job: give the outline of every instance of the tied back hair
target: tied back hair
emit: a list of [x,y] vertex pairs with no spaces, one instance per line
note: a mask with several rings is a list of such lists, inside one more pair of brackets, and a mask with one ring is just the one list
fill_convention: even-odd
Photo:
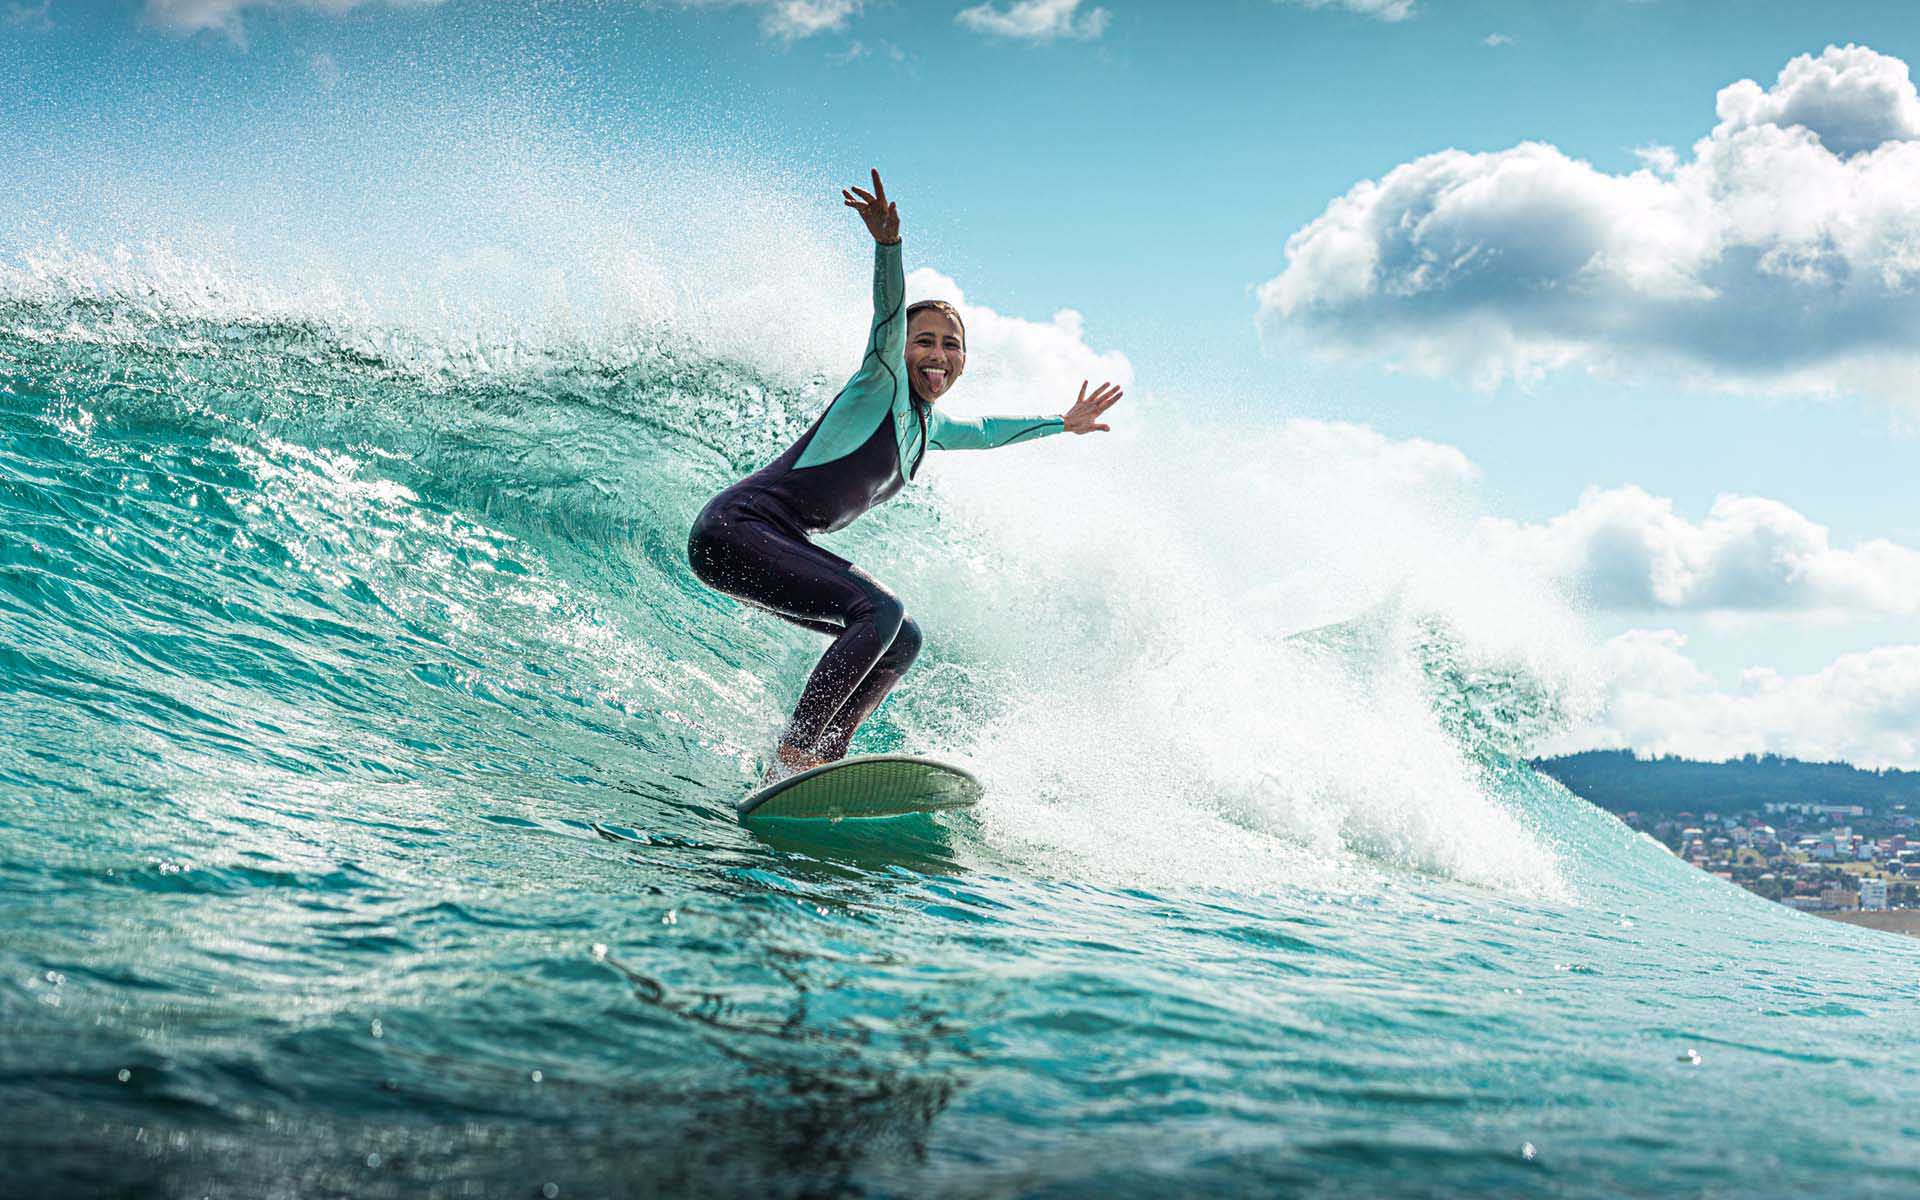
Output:
[[963,346],[966,340],[966,330],[964,322],[955,306],[945,301],[929,299],[916,302],[908,306],[905,316],[909,327],[916,313],[930,310],[939,312],[949,317],[961,330]]

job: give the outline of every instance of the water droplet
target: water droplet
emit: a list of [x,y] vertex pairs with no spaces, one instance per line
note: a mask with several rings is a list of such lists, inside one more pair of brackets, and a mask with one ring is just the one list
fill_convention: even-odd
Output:
[[131,1073],[129,1069],[123,1068],[117,1071],[116,1077],[119,1083],[127,1083],[131,1077]]
[[605,944],[595,943],[591,948],[592,957],[597,961],[604,960],[608,953],[608,948]]
[[376,1039],[383,1038],[384,1034],[383,1023],[378,1018],[371,1020],[370,1027],[370,1035]]
[[662,917],[662,923],[666,925],[673,925],[677,924],[677,912],[670,910]]
[[541,1194],[546,1200],[554,1200],[559,1194],[559,1189],[558,1185],[552,1182],[547,1182],[542,1185]]
[[542,1071],[536,1069],[530,1072],[530,1080],[535,1084],[539,1084],[543,1082],[544,1077]]
[[378,1168],[382,1162],[382,1156],[377,1152],[371,1152],[366,1157],[365,1162],[367,1167],[372,1168]]
[[1697,1051],[1691,1048],[1686,1048],[1677,1060],[1686,1063],[1696,1066],[1700,1065],[1703,1060]]
[[1536,1158],[1537,1152],[1536,1148],[1532,1142],[1524,1142],[1520,1150],[1521,1155],[1523,1159],[1530,1162]]

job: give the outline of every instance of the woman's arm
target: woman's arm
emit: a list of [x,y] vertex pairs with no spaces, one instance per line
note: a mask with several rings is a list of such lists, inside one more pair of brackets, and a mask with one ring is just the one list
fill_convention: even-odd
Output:
[[928,443],[933,449],[989,449],[1062,432],[1085,433],[1110,430],[1096,419],[1124,395],[1117,385],[1105,382],[1089,396],[1087,392],[1088,382],[1083,380],[1078,399],[1064,416],[955,418],[944,415],[936,408],[929,413]]
[[803,468],[837,460],[859,448],[884,420],[893,420],[898,438],[903,424],[898,409],[904,409],[905,284],[897,206],[886,199],[877,170],[873,171],[873,193],[858,188],[842,189],[846,204],[858,211],[876,241],[873,280],[873,314],[868,345],[859,367],[830,404],[808,446],[795,464]]
[[901,255],[900,221],[896,203],[888,200],[876,168],[871,169],[872,193],[857,187],[842,189],[845,206],[856,209],[875,240],[876,248],[873,287],[873,318],[868,350],[869,356],[878,355],[888,363],[897,362],[902,356],[905,342],[904,301],[904,272]]
[[1063,419],[1058,416],[954,418],[943,414],[936,408],[929,411],[928,444],[932,450],[990,449],[1064,432]]

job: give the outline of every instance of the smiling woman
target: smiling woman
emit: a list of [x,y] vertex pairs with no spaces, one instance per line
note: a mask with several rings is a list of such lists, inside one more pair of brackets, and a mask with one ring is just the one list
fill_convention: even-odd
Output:
[[908,334],[905,357],[909,378],[916,394],[929,400],[936,397],[957,381],[965,367],[966,353],[964,322],[953,305],[941,300],[925,300],[909,305],[906,311]]
[[845,757],[853,734],[910,667],[922,645],[921,631],[892,592],[850,562],[810,542],[809,535],[841,529],[903,488],[914,476],[928,449],[991,449],[1058,432],[1090,433],[1109,429],[1097,420],[1123,393],[1108,382],[1089,395],[1084,381],[1077,400],[1064,416],[948,418],[933,408],[965,369],[964,329],[952,307],[936,302],[905,309],[899,214],[874,170],[871,191],[855,187],[842,192],[846,205],[857,210],[876,242],[872,327],[861,367],[800,439],[765,467],[714,497],[695,519],[687,548],[693,571],[709,586],[834,640],[813,671],[777,748],[769,779]]

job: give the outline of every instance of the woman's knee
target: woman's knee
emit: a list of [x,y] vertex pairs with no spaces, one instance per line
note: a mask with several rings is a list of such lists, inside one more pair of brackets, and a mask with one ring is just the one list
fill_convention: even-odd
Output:
[[868,593],[865,613],[855,614],[854,619],[870,622],[884,645],[889,646],[900,636],[904,626],[908,621],[903,604],[892,594],[876,588]]
[[897,632],[885,655],[885,659],[898,669],[903,670],[915,660],[923,645],[922,631],[916,621],[910,616],[904,616]]

